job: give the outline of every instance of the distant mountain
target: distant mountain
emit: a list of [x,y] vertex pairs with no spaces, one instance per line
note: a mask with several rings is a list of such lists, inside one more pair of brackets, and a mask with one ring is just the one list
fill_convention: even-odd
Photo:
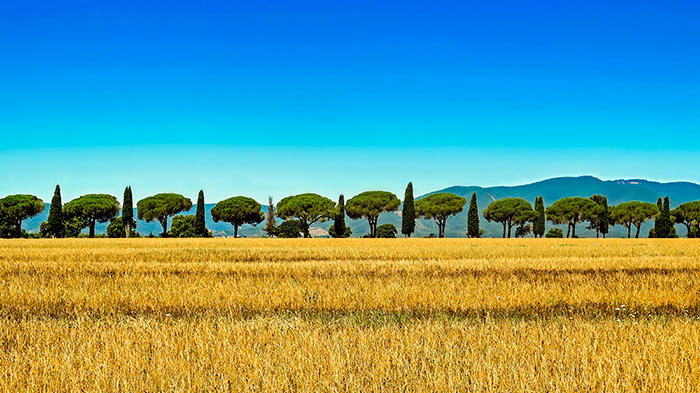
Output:
[[[662,183],[639,179],[625,179],[604,181],[591,176],[563,177],[549,179],[525,185],[488,187],[468,186],[454,186],[432,192],[426,195],[441,192],[451,192],[469,199],[472,193],[476,191],[479,210],[483,211],[494,200],[510,197],[518,197],[528,200],[534,205],[535,196],[543,196],[546,206],[564,197],[573,196],[589,197],[594,194],[601,194],[607,196],[611,206],[624,202],[635,200],[655,203],[659,196],[670,196],[672,208],[682,203],[700,199],[700,185],[688,182],[678,182]],[[446,237],[464,237],[466,230],[466,205],[465,211],[449,219],[446,228]],[[205,205],[207,226],[217,236],[233,236],[232,225],[225,223],[214,223],[209,212],[214,204]],[[422,237],[433,233],[437,234],[437,227],[431,220],[418,220],[415,236]],[[162,232],[162,228],[158,222],[148,223],[138,220],[137,230],[143,235],[153,234],[158,235]],[[41,222],[46,220],[49,209],[48,203],[44,213],[23,223],[23,228],[30,232],[37,232]],[[351,220],[346,217],[346,221],[353,231],[353,236],[360,236],[370,231],[366,220]],[[486,232],[486,237],[501,237],[503,227],[497,223],[489,223],[481,216],[481,226]],[[239,231],[239,235],[244,237],[263,236],[263,224],[255,226],[245,225]],[[400,213],[384,213],[379,220],[379,224],[392,223],[400,229],[401,220]],[[584,237],[596,236],[594,232],[585,229],[588,224],[581,224],[577,229],[577,235]],[[313,234],[324,235],[332,222],[315,224],[318,229]],[[621,226],[611,227],[611,236],[621,237],[626,235],[626,231]],[[642,233],[645,237],[654,222],[647,222],[642,229]],[[96,233],[104,233],[107,223],[97,224]],[[685,227],[677,226],[678,234],[685,235]],[[196,207],[183,214],[194,214]]]

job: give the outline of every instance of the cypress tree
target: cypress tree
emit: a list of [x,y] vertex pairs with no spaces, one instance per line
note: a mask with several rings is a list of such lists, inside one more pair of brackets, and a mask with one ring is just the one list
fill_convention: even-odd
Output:
[[203,190],[199,190],[198,199],[196,208],[194,232],[196,237],[209,237],[209,232],[206,227],[205,214],[205,207],[204,194]]
[[599,219],[599,230],[605,239],[609,231],[610,221],[610,210],[608,204],[607,198],[605,198],[600,202],[604,209],[603,213]]
[[277,228],[275,216],[275,206],[273,203],[273,198],[269,195],[269,201],[265,221],[265,225],[264,230],[268,236],[273,237],[271,236],[276,236],[276,232]]
[[415,230],[415,211],[412,182],[409,182],[406,189],[403,203],[402,216],[402,228],[401,232],[407,237],[410,237]]
[[127,186],[124,191],[122,211],[122,225],[123,223],[126,238],[130,237],[131,224],[133,220],[133,204],[132,191],[130,186]]
[[335,237],[343,238],[346,230],[345,217],[344,195],[342,193],[339,197],[339,199],[333,226],[334,226]]
[[60,186],[56,185],[55,191],[52,200],[46,226],[47,234],[53,237],[61,238],[65,235],[65,230]]
[[467,224],[467,236],[470,238],[478,238],[480,230],[479,219],[479,215],[477,203],[477,195],[475,191],[471,197],[468,211]]
[[540,196],[536,198],[535,205],[535,209],[537,216],[535,222],[533,226],[533,234],[537,237],[541,238],[544,236],[546,224],[546,218],[543,198],[544,197]]
[[666,238],[671,237],[671,233],[673,225],[671,221],[670,205],[670,201],[668,197],[663,198],[665,199],[658,198],[657,205],[659,208],[659,215],[655,221],[654,236],[658,238]]

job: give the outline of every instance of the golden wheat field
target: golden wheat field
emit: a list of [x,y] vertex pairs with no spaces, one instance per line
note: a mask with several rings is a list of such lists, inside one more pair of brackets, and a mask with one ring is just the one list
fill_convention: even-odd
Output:
[[367,239],[131,239],[12,240],[0,241],[0,392],[232,392],[373,392],[377,391],[553,392],[687,392],[700,390],[700,242],[686,239],[663,240]]

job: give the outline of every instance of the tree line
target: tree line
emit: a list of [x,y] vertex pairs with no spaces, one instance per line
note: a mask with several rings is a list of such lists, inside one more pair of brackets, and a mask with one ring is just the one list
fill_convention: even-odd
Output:
[[[210,211],[213,221],[230,223],[237,238],[239,228],[244,224],[256,225],[265,222],[264,231],[269,237],[311,237],[310,227],[315,223],[333,220],[328,233],[333,237],[349,237],[353,233],[344,218],[367,220],[370,233],[365,237],[396,237],[400,230],[391,224],[378,225],[380,214],[396,211],[401,207],[401,234],[409,238],[415,231],[416,218],[433,220],[437,228],[437,237],[444,237],[447,220],[463,211],[467,199],[455,194],[445,192],[430,194],[415,201],[413,195],[413,185],[409,181],[402,204],[395,194],[387,191],[369,191],[361,193],[347,200],[341,194],[337,202],[313,192],[285,197],[275,205],[271,197],[268,201],[267,214],[263,213],[261,204],[247,196],[235,196],[218,202]],[[627,238],[639,237],[643,222],[654,219],[655,223],[648,237],[665,238],[677,237],[675,224],[686,225],[688,237],[698,237],[700,222],[700,201],[684,203],[671,211],[669,197],[659,198],[656,204],[636,200],[609,207],[606,196],[594,195],[589,198],[579,197],[562,198],[546,208],[542,196],[535,198],[534,205],[522,198],[507,198],[493,201],[482,213],[487,221],[503,224],[503,238],[528,236],[553,238],[565,236],[559,227],[552,227],[545,233],[547,222],[567,227],[566,237],[576,237],[576,226],[581,223],[589,223],[588,229],[595,231],[597,237],[606,237],[611,226],[622,225],[627,229]],[[47,220],[41,224],[38,237],[77,237],[87,228],[89,237],[95,237],[95,224],[108,222],[106,237],[137,237],[131,186],[125,188],[121,206],[116,197],[106,194],[87,194],[62,204],[60,185],[56,185]],[[149,196],[136,202],[137,219],[161,223],[163,237],[212,237],[206,226],[204,192],[200,189],[194,215],[179,215],[193,208],[193,202],[182,194],[164,193]],[[9,238],[29,237],[21,228],[22,221],[44,212],[45,203],[35,195],[19,194],[0,198],[0,237]],[[468,207],[466,236],[472,238],[482,237],[485,233],[480,227],[480,216],[477,204],[477,194],[473,192]],[[172,217],[170,228],[167,221]]]

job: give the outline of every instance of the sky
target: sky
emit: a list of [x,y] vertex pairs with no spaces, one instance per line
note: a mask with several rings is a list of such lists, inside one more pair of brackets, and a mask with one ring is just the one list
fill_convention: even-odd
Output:
[[32,193],[49,202],[55,185],[60,183],[65,201],[86,193],[109,193],[120,196],[125,186],[132,185],[135,200],[159,192],[179,192],[195,200],[198,189],[204,189],[209,203],[235,195],[250,195],[259,201],[304,192],[315,192],[334,198],[373,189],[385,189],[402,196],[407,181],[413,181],[417,195],[455,185],[515,185],[557,176],[593,175],[604,179],[635,178],[700,181],[700,4],[696,1],[390,1],[60,1],[4,0],[0,10],[0,194]]

